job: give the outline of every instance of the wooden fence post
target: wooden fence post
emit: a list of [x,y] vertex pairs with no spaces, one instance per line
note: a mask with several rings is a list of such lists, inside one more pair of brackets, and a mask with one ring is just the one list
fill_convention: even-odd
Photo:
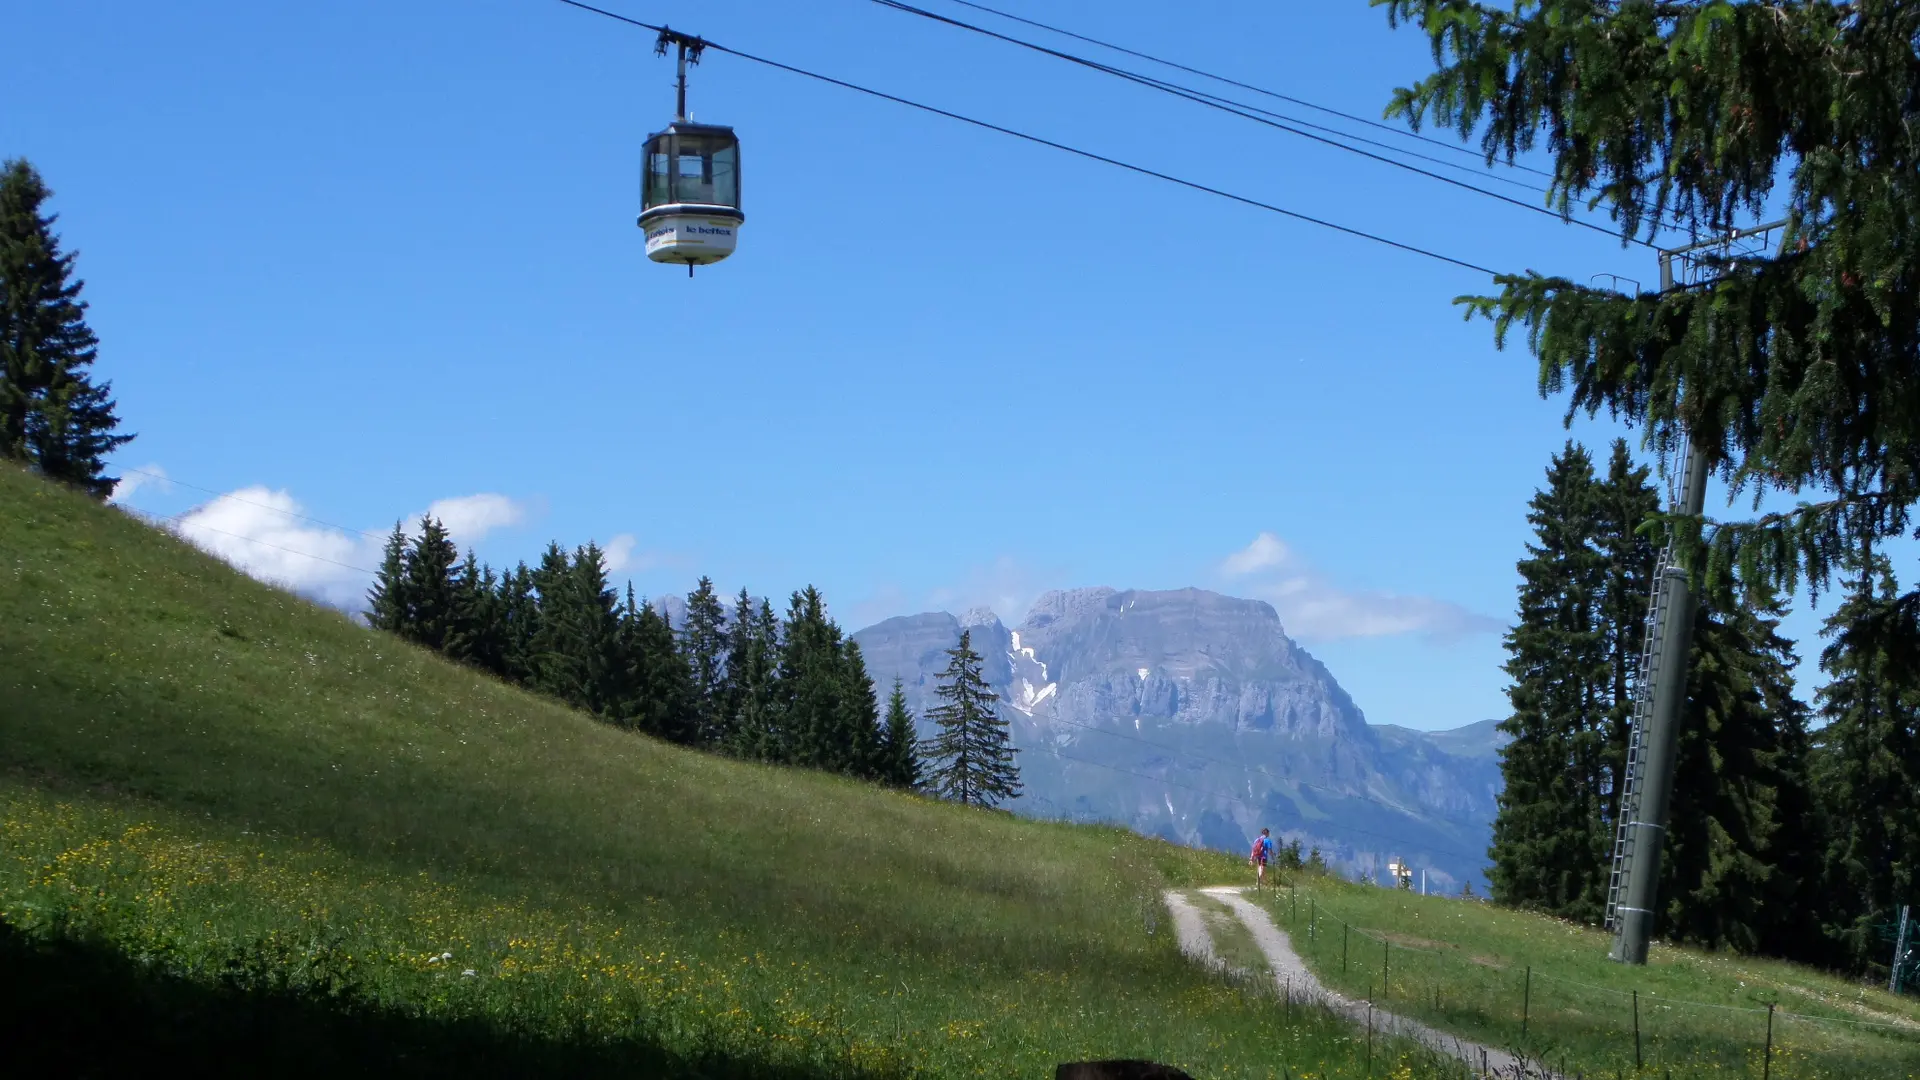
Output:
[[1770,1075],[1770,1064],[1773,1018],[1775,1005],[1769,1002],[1767,1014],[1766,1041],[1763,1059],[1763,1080],[1767,1080]]
[[1530,992],[1531,970],[1529,965],[1526,969],[1525,981],[1523,985],[1523,1001],[1522,1038],[1526,1036],[1528,1028],[1530,1005]]

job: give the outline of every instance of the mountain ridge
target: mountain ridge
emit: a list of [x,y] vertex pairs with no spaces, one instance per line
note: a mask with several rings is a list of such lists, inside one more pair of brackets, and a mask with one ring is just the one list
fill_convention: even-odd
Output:
[[853,633],[883,694],[897,676],[923,731],[936,680],[962,630],[969,630],[986,680],[1002,696],[1027,791],[1011,808],[1031,814],[1118,822],[1142,832],[1200,846],[1239,850],[1262,827],[1321,850],[1348,872],[1375,873],[1390,859],[1426,869],[1446,888],[1467,880],[1483,885],[1484,854],[1499,784],[1496,735],[1489,721],[1440,734],[1371,723],[1325,665],[1289,637],[1271,604],[1200,589],[1122,590],[1103,586],[1049,591],[1036,600],[1019,626],[1009,627],[987,608],[896,616]]

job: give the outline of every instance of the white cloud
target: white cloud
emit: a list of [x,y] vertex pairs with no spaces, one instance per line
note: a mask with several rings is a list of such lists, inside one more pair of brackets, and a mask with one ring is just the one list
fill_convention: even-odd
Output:
[[623,571],[642,572],[658,568],[674,561],[669,555],[656,551],[639,549],[637,538],[628,532],[613,536],[602,548],[604,561],[607,569],[610,573]]
[[380,541],[376,538],[304,520],[302,506],[287,492],[256,486],[238,490],[205,503],[181,516],[173,527],[180,535],[252,576],[351,611],[363,606],[373,567],[380,557]]
[[1261,532],[1247,547],[1225,559],[1221,569],[1228,576],[1241,576],[1285,565],[1292,560],[1291,550],[1272,532]]
[[438,500],[428,507],[426,514],[436,519],[445,527],[456,544],[463,547],[477,543],[493,530],[518,524],[526,518],[525,506],[506,496],[492,492]]
[[159,464],[149,464],[138,469],[128,468],[121,470],[122,475],[115,485],[109,501],[123,504],[140,490],[149,489],[163,493],[170,491],[173,486],[164,469]]
[[617,572],[627,568],[633,555],[638,540],[631,534],[622,533],[612,537],[603,548],[605,564],[609,572]]
[[[314,521],[290,492],[253,485],[224,494],[190,510],[168,526],[179,535],[253,577],[348,611],[362,610],[387,538],[382,532],[361,532]],[[492,530],[521,522],[526,516],[524,505],[498,494],[481,494],[437,500],[423,513],[408,517],[409,532],[415,534],[426,514],[442,521],[457,544],[473,544]]]
[[1471,611],[1455,603],[1426,596],[1398,594],[1384,591],[1344,589],[1310,570],[1272,533],[1263,532],[1246,548],[1227,557],[1219,566],[1223,576],[1256,578],[1247,588],[1250,594],[1273,605],[1290,635],[1311,640],[1417,634],[1439,643],[1504,629],[1502,621]]

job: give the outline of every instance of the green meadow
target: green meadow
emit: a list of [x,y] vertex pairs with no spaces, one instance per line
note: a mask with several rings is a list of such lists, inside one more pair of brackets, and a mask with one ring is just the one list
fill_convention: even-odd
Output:
[[1330,987],[1475,1041],[1519,1050],[1567,1074],[1606,1077],[1639,1075],[1680,1078],[1745,1077],[1790,1080],[1892,1080],[1920,1076],[1920,1007],[1912,1000],[1789,963],[1656,944],[1645,967],[1627,967],[1607,959],[1611,936],[1603,930],[1477,902],[1298,874],[1283,888],[1258,898],[1288,933],[1311,970]]
[[1239,861],[1102,828],[1046,823],[937,803],[826,775],[729,761],[624,732],[465,670],[242,575],[151,526],[9,467],[0,470],[0,1033],[17,1061],[72,1075],[168,1061],[213,1073],[335,1075],[1046,1076],[1063,1060],[1140,1056],[1175,1064],[1200,1077],[1437,1076],[1439,1068],[1406,1048],[1382,1046],[1321,1015],[1284,1010],[1179,956],[1159,891],[1231,878]]

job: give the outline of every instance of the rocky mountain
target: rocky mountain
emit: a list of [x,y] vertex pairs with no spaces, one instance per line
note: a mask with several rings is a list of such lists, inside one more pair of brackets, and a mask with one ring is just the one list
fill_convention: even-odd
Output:
[[1479,890],[1500,777],[1496,758],[1500,737],[1490,721],[1443,733],[1369,724],[1327,668],[1289,638],[1271,605],[1201,590],[1145,591],[1094,588],[1048,592],[1013,629],[988,610],[891,618],[855,633],[882,699],[897,675],[926,734],[934,684],[963,628],[984,660],[984,674],[999,694],[1018,750],[1025,792],[1010,808],[1038,816],[1116,822],[1178,842],[1244,852],[1263,825],[1284,841],[1296,838],[1348,872],[1384,872],[1391,859],[1427,870],[1428,889],[1454,891],[1467,879]]

